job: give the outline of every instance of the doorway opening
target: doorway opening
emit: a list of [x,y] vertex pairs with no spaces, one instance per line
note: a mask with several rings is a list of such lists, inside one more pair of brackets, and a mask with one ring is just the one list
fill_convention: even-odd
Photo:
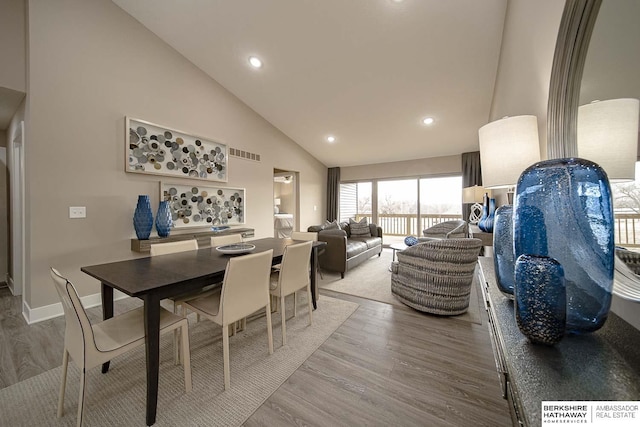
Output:
[[273,177],[274,183],[273,187],[274,209],[274,237],[281,238],[290,237],[292,231],[299,229],[299,208],[298,204],[299,196],[299,172],[274,169],[274,173]]

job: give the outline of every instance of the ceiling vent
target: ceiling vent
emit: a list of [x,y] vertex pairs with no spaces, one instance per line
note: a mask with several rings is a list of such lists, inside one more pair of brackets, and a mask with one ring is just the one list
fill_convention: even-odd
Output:
[[230,148],[230,156],[236,157],[244,159],[249,160],[260,162],[260,155],[258,154],[234,148]]

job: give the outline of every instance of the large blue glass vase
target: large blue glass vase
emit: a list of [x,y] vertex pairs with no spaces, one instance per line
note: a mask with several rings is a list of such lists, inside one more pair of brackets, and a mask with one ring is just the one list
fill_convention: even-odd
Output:
[[494,258],[494,268],[496,276],[498,289],[509,298],[513,300],[514,288],[514,272],[515,264],[513,244],[513,222],[512,224],[513,209],[513,205],[503,205],[498,208],[495,213],[493,238]]
[[[602,327],[606,320],[611,305],[614,264],[614,228],[611,189],[605,172],[596,163],[578,158],[564,158],[544,161],[531,166],[523,172],[518,182],[514,208],[514,255],[516,259],[521,255],[534,255],[551,257],[561,265],[564,271],[566,291],[566,333],[592,332]],[[520,286],[516,277],[516,289]]]
[[170,210],[168,201],[161,201],[159,205],[156,217],[156,230],[159,237],[169,237],[172,225],[172,215]]
[[563,267],[553,258],[531,255],[520,255],[515,264],[515,312],[516,322],[520,330],[531,342],[552,345],[560,341],[564,335],[566,322],[566,293]]
[[140,240],[148,240],[153,226],[153,217],[149,197],[148,195],[139,195],[137,204],[133,218],[133,223],[137,238]]

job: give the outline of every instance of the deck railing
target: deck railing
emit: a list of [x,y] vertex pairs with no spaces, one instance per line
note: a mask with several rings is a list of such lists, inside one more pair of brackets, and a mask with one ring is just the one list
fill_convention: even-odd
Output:
[[[418,236],[422,235],[422,230],[444,221],[450,220],[461,219],[461,215],[451,214],[432,214],[422,215],[418,224],[418,217],[414,214],[378,214],[378,224],[382,229],[385,235],[396,236]],[[640,214],[619,214],[617,212],[614,216],[615,224],[615,244],[627,247],[640,247]],[[370,223],[372,220],[372,214],[357,214],[356,220],[366,217]]]

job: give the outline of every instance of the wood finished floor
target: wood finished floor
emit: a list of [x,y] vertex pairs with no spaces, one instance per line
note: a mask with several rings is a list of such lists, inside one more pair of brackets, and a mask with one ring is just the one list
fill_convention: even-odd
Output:
[[[507,403],[501,396],[484,311],[482,325],[445,317],[428,316],[407,308],[394,306],[322,289],[321,294],[359,303],[361,307],[245,422],[247,426],[512,426]],[[21,298],[12,297],[7,288],[0,288],[0,389],[60,365],[65,321],[62,317],[28,326],[20,313]],[[134,300],[116,302],[116,314],[141,304]],[[92,322],[102,317],[99,308],[88,309]]]

